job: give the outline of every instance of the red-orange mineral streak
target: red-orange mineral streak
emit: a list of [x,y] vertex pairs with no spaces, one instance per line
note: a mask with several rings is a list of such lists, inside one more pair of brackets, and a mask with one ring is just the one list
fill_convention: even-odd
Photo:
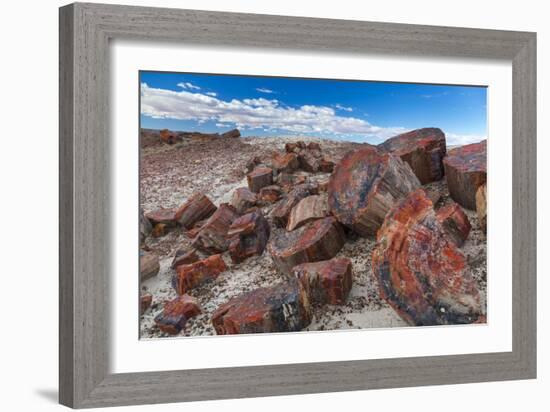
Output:
[[165,304],[164,308],[160,314],[156,316],[154,320],[161,331],[173,335],[177,334],[182,330],[189,319],[201,313],[201,309],[197,300],[190,296],[184,294]]
[[181,265],[176,268],[176,273],[172,278],[172,286],[180,296],[185,293],[185,292],[206,282],[217,278],[219,274],[226,270],[227,267],[220,254],[218,254],[188,265]]
[[419,189],[413,192],[391,210],[377,235],[377,244],[372,257],[373,270],[379,281],[381,294],[403,319],[412,325],[429,325],[471,323],[476,321],[481,313],[478,290],[466,268],[466,258],[448,237],[437,219],[431,202],[423,190]]

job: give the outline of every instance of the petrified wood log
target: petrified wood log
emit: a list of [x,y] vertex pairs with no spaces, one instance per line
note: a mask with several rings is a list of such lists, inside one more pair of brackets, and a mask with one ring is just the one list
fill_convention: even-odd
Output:
[[330,260],[310,263],[305,263],[298,265],[293,268],[293,274],[302,284],[308,293],[311,303],[320,305],[327,304],[340,305],[345,303],[352,286],[352,264],[350,260],[346,258],[334,258]]
[[203,226],[193,240],[192,245],[196,248],[208,253],[220,253],[225,251],[228,249],[229,243],[227,237],[227,232],[233,221],[239,217],[239,215],[235,208],[229,204],[223,203],[219,207]]
[[194,249],[187,250],[185,249],[178,249],[171,264],[171,268],[174,269],[181,265],[186,265],[194,263],[198,261],[199,257]]
[[164,332],[173,335],[178,334],[184,327],[187,321],[201,313],[200,305],[196,299],[188,295],[184,294],[166,303],[161,313],[156,316],[154,320],[159,329]]
[[476,210],[481,230],[485,233],[487,232],[487,186],[484,182],[478,189],[476,193]]
[[259,193],[259,197],[261,201],[268,203],[273,203],[277,201],[281,198],[282,192],[281,187],[277,185],[269,185],[271,186],[266,186],[261,189]]
[[173,227],[177,225],[176,214],[177,210],[169,208],[162,208],[157,210],[145,213],[145,216],[151,223],[154,226],[158,224],[163,224],[169,227]]
[[222,138],[239,138],[241,135],[239,130],[237,129],[233,129],[229,131],[222,134],[221,135]]
[[220,254],[210,256],[207,258],[188,265],[181,265],[176,268],[176,272],[172,278],[172,286],[179,295],[183,294],[187,291],[196,287],[206,282],[217,278],[227,267],[221,255]]
[[307,181],[307,176],[303,175],[291,174],[283,172],[277,176],[276,182],[287,192],[291,190],[294,186],[303,184]]
[[153,296],[150,294],[145,294],[140,296],[140,315],[141,315],[147,311],[151,305],[152,304]]
[[399,157],[410,165],[413,171],[423,185],[434,181],[438,181],[442,179],[444,175],[444,170],[442,161],[446,154],[446,141],[444,133],[438,128],[422,128],[398,135],[387,140],[378,146],[381,150],[391,152]]
[[454,202],[439,209],[436,213],[437,218],[452,241],[459,247],[463,245],[469,234],[471,229],[471,226],[468,218],[462,209],[458,204]]
[[242,188],[238,188],[233,192],[231,200],[231,205],[236,209],[239,214],[243,213],[255,205],[257,201],[257,195],[249,190],[249,189],[245,187],[240,187]]
[[140,280],[142,281],[157,275],[160,269],[160,265],[158,256],[156,254],[143,251],[140,251]]
[[297,142],[286,143],[285,146],[285,151],[289,153],[294,152],[296,152],[302,149],[306,148],[306,144],[302,141],[299,141]]
[[249,189],[253,192],[258,193],[262,187],[268,186],[273,183],[273,172],[271,168],[263,167],[257,167],[251,172],[247,174],[247,180]]
[[194,224],[201,220],[208,218],[216,211],[216,207],[207,196],[201,193],[194,193],[177,211],[175,218],[181,225],[187,229],[192,228]]
[[398,200],[420,186],[419,181],[408,164],[404,162],[398,157],[388,153],[382,153],[372,146],[347,153],[336,167],[329,181],[328,194],[329,211],[342,223],[362,236],[374,235],[382,223],[387,213]]
[[449,193],[454,200],[464,207],[471,210],[475,210],[476,206],[476,193],[479,186],[486,182],[486,140],[478,143],[467,145],[450,150],[444,160],[445,171]]
[[260,210],[255,211],[242,216],[234,221],[228,231],[227,236],[230,240],[229,251],[231,258],[234,263],[239,263],[243,261],[247,258],[254,255],[261,255],[266,247],[270,234],[270,226]]
[[281,172],[291,172],[299,168],[300,164],[297,155],[294,153],[286,153],[282,154],[278,153],[275,153],[272,158],[270,164],[274,171]]
[[319,171],[321,172],[328,173],[332,173],[335,166],[335,161],[334,163],[333,159],[328,156],[323,156],[319,162]]
[[320,153],[310,150],[302,150],[298,155],[299,164],[301,169],[311,173],[315,173],[319,171],[320,163],[321,159],[320,158]]
[[326,217],[328,213],[327,197],[320,195],[314,195],[303,198],[299,201],[297,205],[293,207],[289,216],[288,222],[286,227],[289,232],[300,227],[314,220]]
[[274,223],[278,227],[286,227],[288,220],[290,214],[294,206],[297,205],[300,200],[311,194],[312,190],[312,186],[305,184],[296,186],[293,190],[274,207],[270,215]]
[[336,220],[332,216],[327,218],[316,220],[291,232],[284,232],[272,238],[268,246],[268,249],[277,268],[283,273],[290,274],[293,267],[301,263],[312,262],[330,259],[335,256],[342,247],[345,241],[343,230]]
[[381,295],[405,321],[412,325],[462,324],[475,322],[481,314],[481,308],[478,290],[466,267],[466,258],[453,242],[449,239],[437,218],[431,202],[422,189],[415,191],[395,206],[388,214],[377,236],[377,243],[372,256],[373,270],[378,279]]
[[260,288],[233,298],[218,308],[212,316],[212,323],[218,335],[258,333],[287,332],[300,331],[311,323],[311,310],[309,301],[306,291],[296,279],[272,287]]

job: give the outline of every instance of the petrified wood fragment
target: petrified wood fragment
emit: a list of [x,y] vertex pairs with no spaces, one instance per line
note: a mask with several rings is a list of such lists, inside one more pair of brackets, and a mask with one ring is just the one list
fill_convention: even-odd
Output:
[[444,133],[438,128],[422,128],[398,135],[387,140],[378,146],[381,150],[391,152],[399,157],[410,165],[413,171],[423,185],[434,181],[438,181],[442,179],[444,175],[444,170],[442,161],[446,154],[446,141]]
[[471,210],[475,210],[476,206],[476,193],[479,186],[486,182],[486,139],[482,142],[463,146],[450,150],[444,160],[445,173],[450,196],[457,202],[464,207]]
[[257,165],[261,163],[261,158],[257,156],[255,156],[253,157],[247,161],[245,168],[247,173],[251,172]]
[[147,311],[151,305],[152,304],[153,296],[150,294],[145,294],[140,296],[140,315],[141,315]]
[[437,218],[452,241],[459,247],[463,245],[469,234],[471,229],[471,226],[468,218],[462,209],[458,204],[453,202],[439,209],[436,213]]
[[478,189],[476,193],[476,210],[481,230],[485,233],[487,232],[487,186],[484,182]]
[[142,210],[140,210],[140,242],[144,242],[146,237],[150,234],[153,228],[152,224],[151,223]]
[[377,244],[373,252],[372,263],[374,272],[378,279],[381,295],[405,321],[412,325],[462,324],[475,322],[481,314],[481,308],[478,290],[466,267],[466,258],[446,234],[436,215],[431,202],[422,189],[413,192],[394,207],[388,214],[377,236]]
[[305,224],[318,219],[326,217],[328,214],[327,195],[314,195],[303,198],[299,201],[297,205],[293,207],[289,216],[288,222],[286,227],[289,232],[304,225]]
[[332,258],[334,259],[324,261],[309,263],[305,263],[298,265],[293,268],[293,274],[302,284],[308,293],[311,303],[320,305],[327,304],[340,305],[345,303],[352,286],[352,264],[350,260],[346,258]]
[[287,332],[300,331],[311,323],[311,310],[308,296],[305,290],[297,280],[292,280],[272,287],[260,288],[233,298],[218,308],[212,316],[212,323],[218,335],[258,333]]
[[333,170],[335,166],[335,161],[334,163],[333,159],[328,156],[323,156],[319,162],[319,171],[321,172],[328,173],[332,173]]
[[271,168],[263,167],[257,167],[251,172],[247,174],[247,180],[249,189],[253,192],[258,193],[262,187],[268,186],[273,183],[273,172]]
[[297,185],[303,184],[307,181],[307,176],[303,175],[291,174],[283,172],[278,175],[276,180],[279,185],[287,192],[293,189],[293,187]]
[[176,226],[177,222],[176,217],[176,209],[166,208],[162,208],[157,210],[145,213],[145,216],[151,223],[154,226],[158,224],[163,224],[168,227],[172,227]]
[[321,149],[321,147],[319,143],[315,142],[309,142],[306,147],[307,147],[308,150],[315,150],[320,151]]
[[247,187],[236,188],[232,195],[231,201],[231,205],[236,209],[239,214],[241,214],[255,205],[257,201],[257,195],[249,190]]
[[274,207],[270,215],[275,225],[279,227],[285,227],[287,224],[289,216],[294,206],[297,205],[300,200],[311,194],[312,187],[306,184],[297,186],[284,198]]
[[152,237],[157,238],[164,236],[167,232],[167,225],[163,223],[157,223],[153,228],[153,229],[151,233]]
[[186,250],[188,249],[178,249],[171,264],[171,268],[174,269],[181,265],[186,265],[194,263],[198,261],[199,257],[194,249]]
[[271,185],[262,188],[259,193],[259,197],[262,202],[271,203],[273,203],[277,201],[281,198],[282,192],[281,187],[277,185]]
[[183,294],[187,291],[196,287],[206,282],[217,278],[227,267],[221,255],[217,254],[188,265],[181,265],[176,268],[176,272],[172,278],[172,286],[179,295]]
[[273,169],[278,172],[291,172],[299,168],[300,164],[297,155],[294,153],[287,153],[281,154],[276,152],[271,159],[271,165]]
[[140,280],[143,281],[157,275],[160,269],[160,265],[158,256],[156,254],[143,251],[140,251],[140,260],[139,264],[140,268]]
[[226,235],[229,228],[233,221],[239,217],[239,215],[234,207],[223,202],[219,207],[203,226],[193,240],[192,245],[196,248],[208,253],[220,253],[225,251],[228,249],[229,243]]
[[277,268],[283,273],[290,274],[293,267],[301,263],[312,262],[330,259],[335,256],[342,247],[345,241],[343,230],[336,220],[332,217],[329,217],[317,220],[303,226],[291,232],[284,232],[272,238],[268,246],[268,249]]
[[388,153],[382,153],[372,146],[347,153],[336,167],[329,181],[328,194],[329,211],[342,223],[362,236],[374,235],[382,223],[387,213],[398,200],[420,186],[419,181],[408,164],[404,162],[398,157]]
[[270,234],[270,226],[260,210],[257,210],[242,216],[234,221],[228,231],[227,236],[230,240],[229,251],[231,258],[234,263],[238,263],[243,261],[247,258],[254,255],[261,255],[266,247]]
[[222,134],[221,135],[222,138],[239,138],[241,135],[239,130],[237,129],[233,129],[229,131]]
[[187,229],[192,228],[194,224],[201,220],[205,219],[212,215],[216,211],[216,207],[207,196],[201,193],[194,193],[177,211],[175,218],[181,225]]
[[310,150],[302,150],[298,155],[299,164],[301,169],[311,173],[315,173],[319,171],[320,163],[321,159],[320,158],[320,153]]
[[187,321],[201,313],[200,305],[196,299],[188,295],[184,294],[166,303],[161,313],[156,316],[154,320],[159,329],[164,332],[173,335],[178,334],[184,327]]
[[302,149],[306,148],[306,144],[302,141],[297,141],[299,142],[294,142],[286,143],[285,146],[285,151],[289,153],[294,152],[296,152]]
[[174,144],[179,140],[181,140],[179,136],[176,133],[171,131],[167,129],[162,129],[159,134],[161,141],[167,144]]

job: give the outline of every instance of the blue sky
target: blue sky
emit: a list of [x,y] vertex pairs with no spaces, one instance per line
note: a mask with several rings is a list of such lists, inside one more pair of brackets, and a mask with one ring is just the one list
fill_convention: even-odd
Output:
[[480,141],[487,136],[486,112],[487,88],[474,86],[457,86],[334,80],[154,72],[140,72],[141,98],[141,128],[166,128],[183,131],[223,132],[236,127],[246,136],[307,135],[377,144],[392,136],[410,130],[425,127],[439,127],[447,134],[447,144],[463,144]]

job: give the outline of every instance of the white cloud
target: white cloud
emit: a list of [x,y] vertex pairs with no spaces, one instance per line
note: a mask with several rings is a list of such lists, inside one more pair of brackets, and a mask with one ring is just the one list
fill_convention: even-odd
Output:
[[208,96],[216,97],[217,95],[217,93],[213,92],[207,92],[204,94],[210,95]]
[[276,93],[276,92],[270,89],[266,88],[256,88],[256,91],[263,93],[270,94]]
[[306,105],[298,107],[282,106],[278,100],[261,98],[225,101],[203,93],[193,92],[186,90],[176,91],[149,87],[146,83],[141,84],[141,106],[142,114],[154,118],[161,118],[183,120],[192,120],[200,122],[213,121],[222,124],[232,124],[241,129],[256,129],[289,132],[295,134],[311,133],[321,135],[333,135],[342,136],[351,134],[358,135],[359,139],[373,143],[379,143],[388,138],[407,130],[399,127],[378,127],[361,118],[338,116],[333,108],[324,106]]
[[176,85],[184,89],[198,90],[202,89],[200,87],[192,84],[193,83],[187,82],[181,82]]
[[446,144],[449,146],[460,146],[479,142],[486,139],[486,136],[476,135],[461,135],[450,133],[446,133]]
[[336,104],[335,107],[336,108],[340,110],[346,111],[348,112],[352,112],[353,110],[353,108],[340,105],[341,104]]

